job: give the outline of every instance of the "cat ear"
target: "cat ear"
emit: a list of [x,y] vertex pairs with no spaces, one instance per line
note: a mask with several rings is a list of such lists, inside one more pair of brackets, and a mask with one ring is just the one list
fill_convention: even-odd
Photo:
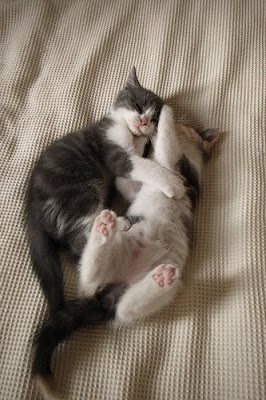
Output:
[[204,148],[204,150],[209,151],[212,146],[216,143],[219,137],[219,130],[214,128],[210,128],[199,134],[200,135],[204,142],[203,146]]
[[134,65],[128,77],[126,84],[128,86],[135,87],[139,87],[141,86],[139,82],[137,77],[136,70],[135,66]]

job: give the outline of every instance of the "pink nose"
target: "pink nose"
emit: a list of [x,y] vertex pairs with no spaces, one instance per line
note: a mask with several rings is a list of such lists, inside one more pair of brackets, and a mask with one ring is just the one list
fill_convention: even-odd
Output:
[[148,124],[148,120],[146,116],[140,116],[141,122],[140,121],[139,126],[144,126]]

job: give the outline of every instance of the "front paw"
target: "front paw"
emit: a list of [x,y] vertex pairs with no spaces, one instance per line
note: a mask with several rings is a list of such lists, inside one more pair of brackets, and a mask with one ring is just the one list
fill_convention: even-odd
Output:
[[179,175],[172,173],[171,174],[171,175],[167,177],[167,182],[164,187],[162,191],[168,198],[172,198],[179,199],[183,198],[186,192],[186,189],[184,185],[183,179]]
[[184,183],[184,181],[181,176],[176,176],[176,184],[174,192],[174,198],[178,199],[182,199],[185,195],[186,193],[186,189]]
[[162,108],[160,115],[158,127],[158,130],[160,130],[162,125],[163,128],[165,125],[169,125],[169,121],[170,122],[173,124],[175,123],[174,114],[174,113],[171,107],[165,104]]
[[117,227],[118,231],[126,231],[130,229],[131,225],[128,219],[127,219],[123,217],[117,217]]

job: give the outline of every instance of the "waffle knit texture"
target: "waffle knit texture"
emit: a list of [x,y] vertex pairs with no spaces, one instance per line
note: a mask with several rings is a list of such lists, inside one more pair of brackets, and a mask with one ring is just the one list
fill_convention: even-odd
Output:
[[[129,327],[115,329],[110,326],[97,326],[79,331],[57,349],[53,361],[57,387],[68,400],[148,400],[204,399],[215,400],[262,400],[266,398],[264,353],[265,337],[265,75],[265,2],[261,0],[197,0],[142,0],[63,0],[19,0],[3,0],[0,4],[0,46],[1,50],[0,89],[0,163],[1,171],[0,202],[1,285],[0,294],[0,400],[36,400],[41,398],[31,378],[31,340],[36,327],[46,313],[46,304],[38,283],[32,271],[25,222],[25,195],[30,173],[35,160],[50,143],[70,131],[91,124],[107,111],[118,91],[123,85],[132,66],[136,66],[140,82],[167,100],[179,121],[199,130],[217,126],[222,132],[221,138],[204,170],[201,196],[196,211],[193,229],[193,244],[184,275],[185,287],[172,304],[152,318]],[[62,259],[68,298],[75,297],[77,277],[67,256]]]

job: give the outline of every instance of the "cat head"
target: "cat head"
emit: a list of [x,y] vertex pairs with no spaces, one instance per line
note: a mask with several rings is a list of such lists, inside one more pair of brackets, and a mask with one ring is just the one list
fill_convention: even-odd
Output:
[[112,108],[113,114],[125,121],[129,129],[134,136],[146,135],[150,137],[156,132],[158,124],[161,109],[164,103],[161,98],[151,91],[142,87],[138,80],[135,67],[134,66],[129,75],[125,86],[118,94]]

